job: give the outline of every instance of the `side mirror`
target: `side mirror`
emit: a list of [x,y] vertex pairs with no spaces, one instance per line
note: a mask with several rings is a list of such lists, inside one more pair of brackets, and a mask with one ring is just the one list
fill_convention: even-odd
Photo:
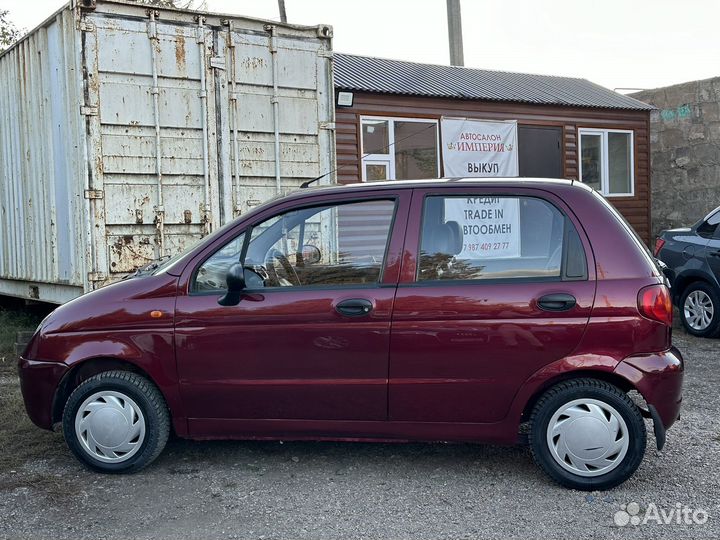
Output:
[[313,264],[318,263],[321,259],[321,253],[318,247],[310,244],[302,245],[302,256],[304,264]]
[[239,304],[242,292],[245,288],[244,267],[239,263],[234,263],[229,269],[226,277],[226,281],[228,290],[226,294],[218,300],[218,304],[224,306],[233,306]]

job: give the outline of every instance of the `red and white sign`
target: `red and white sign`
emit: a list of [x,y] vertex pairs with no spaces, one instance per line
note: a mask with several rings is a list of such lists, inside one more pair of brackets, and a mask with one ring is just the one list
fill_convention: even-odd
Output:
[[444,177],[515,177],[519,175],[517,143],[517,121],[489,121],[461,118],[443,117],[441,121],[444,173]]

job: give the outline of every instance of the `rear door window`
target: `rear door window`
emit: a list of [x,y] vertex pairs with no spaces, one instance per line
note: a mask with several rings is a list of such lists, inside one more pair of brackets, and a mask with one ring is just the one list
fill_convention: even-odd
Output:
[[697,231],[698,235],[704,238],[712,238],[718,229],[718,224],[720,224],[720,209],[711,214],[698,226]]
[[587,264],[583,245],[572,223],[557,207],[545,200],[534,197],[504,196],[431,196],[426,198],[424,206],[417,281],[456,280],[514,280],[519,279],[542,280],[587,279]]

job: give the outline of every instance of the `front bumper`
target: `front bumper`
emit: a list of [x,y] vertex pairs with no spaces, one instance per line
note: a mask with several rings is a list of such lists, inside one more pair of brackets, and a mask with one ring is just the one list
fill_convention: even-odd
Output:
[[630,381],[654,410],[653,418],[655,422],[660,421],[662,425],[656,427],[656,434],[661,426],[663,434],[679,417],[682,401],[682,387],[684,372],[684,362],[680,351],[673,346],[666,351],[645,355],[630,356],[619,363],[614,372]]
[[52,429],[52,417],[53,401],[60,382],[69,369],[63,362],[49,362],[30,360],[20,357],[18,366],[21,388],[26,410],[33,423],[44,429]]

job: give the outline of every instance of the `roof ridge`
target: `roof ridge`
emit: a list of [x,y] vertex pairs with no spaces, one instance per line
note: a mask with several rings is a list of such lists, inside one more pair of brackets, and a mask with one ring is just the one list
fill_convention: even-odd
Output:
[[474,100],[496,101],[590,108],[636,110],[651,110],[655,108],[632,97],[621,94],[587,79],[561,76],[461,67],[342,53],[335,53],[334,83],[337,88],[361,92]]
[[537,77],[542,77],[590,82],[593,82],[583,77],[575,77],[564,75],[555,75],[517,71],[501,70],[463,66],[457,66],[434,63],[421,62],[412,60],[397,59],[386,57],[361,55],[354,53],[345,53],[336,51],[333,55],[337,56],[352,57],[369,60],[377,60],[431,67],[435,67],[449,69],[455,69],[463,71],[495,73],[508,74],[525,75]]

